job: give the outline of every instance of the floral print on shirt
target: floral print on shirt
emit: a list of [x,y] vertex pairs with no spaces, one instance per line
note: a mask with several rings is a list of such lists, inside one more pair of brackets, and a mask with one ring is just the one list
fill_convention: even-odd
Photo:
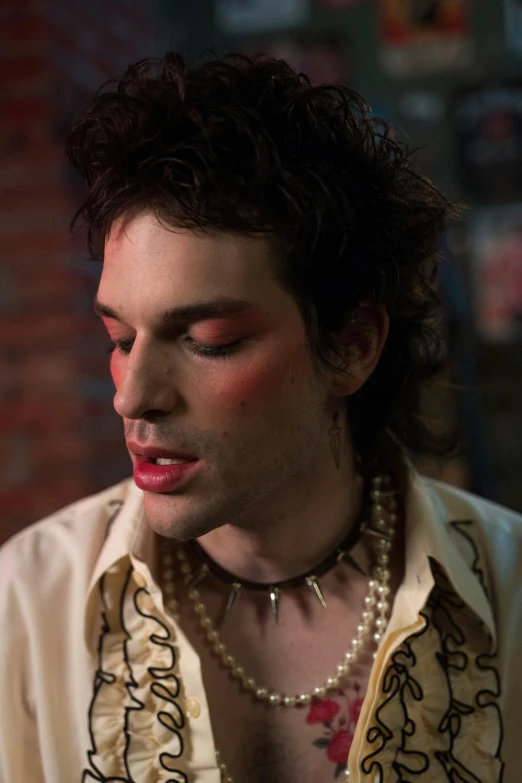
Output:
[[322,724],[324,734],[313,741],[313,745],[319,749],[326,750],[328,759],[335,765],[334,778],[338,778],[346,769],[348,758],[363,700],[360,696],[360,687],[355,683],[352,688],[338,688],[334,698],[315,699],[310,705],[306,719],[307,725]]

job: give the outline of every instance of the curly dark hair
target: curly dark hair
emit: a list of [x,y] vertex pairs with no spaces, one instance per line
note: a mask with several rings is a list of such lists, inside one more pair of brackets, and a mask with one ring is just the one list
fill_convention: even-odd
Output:
[[162,58],[149,58],[130,66],[122,78],[109,81],[99,90],[77,120],[67,142],[68,158],[87,182],[87,197],[73,219],[73,227],[80,219],[87,224],[89,247],[93,257],[103,257],[103,244],[115,219],[126,213],[147,210],[172,227],[267,235],[280,284],[294,296],[304,319],[312,355],[321,366],[337,366],[341,351],[340,334],[351,328],[354,342],[361,338],[360,302],[370,302],[388,312],[391,326],[383,353],[372,376],[347,402],[355,448],[363,461],[377,454],[382,443],[391,441],[418,454],[447,454],[456,442],[438,422],[424,416],[424,389],[439,376],[445,365],[445,350],[438,318],[441,308],[436,288],[437,252],[446,217],[456,217],[456,208],[413,166],[411,155],[392,136],[386,123],[372,117],[368,104],[351,88],[333,85],[313,86],[305,75],[296,73],[286,62],[259,55],[228,54],[189,69],[180,54],[169,52]]

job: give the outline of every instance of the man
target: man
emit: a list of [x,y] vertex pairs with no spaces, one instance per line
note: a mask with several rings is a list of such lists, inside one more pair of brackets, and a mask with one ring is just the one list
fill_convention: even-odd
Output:
[[132,66],[118,85],[95,97],[70,134],[68,155],[88,183],[81,214],[88,224],[91,250],[104,261],[95,307],[109,332],[115,409],[122,418],[134,477],[56,513],[14,537],[1,551],[0,781],[44,781],[250,781],[484,781],[519,781],[516,721],[520,716],[520,516],[464,492],[418,477],[406,452],[443,454],[450,443],[422,413],[423,389],[443,364],[434,319],[438,301],[432,285],[437,243],[450,206],[370,116],[362,99],[347,88],[312,87],[282,61],[228,57],[189,70],[177,54]]

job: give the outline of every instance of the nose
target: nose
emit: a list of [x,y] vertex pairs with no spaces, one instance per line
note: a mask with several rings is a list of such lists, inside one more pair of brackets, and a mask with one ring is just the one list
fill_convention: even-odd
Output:
[[179,392],[176,387],[174,380],[175,375],[165,354],[165,350],[139,344],[135,341],[118,382],[113,404],[116,412],[125,419],[138,419],[152,413],[168,414],[175,408],[179,401]]

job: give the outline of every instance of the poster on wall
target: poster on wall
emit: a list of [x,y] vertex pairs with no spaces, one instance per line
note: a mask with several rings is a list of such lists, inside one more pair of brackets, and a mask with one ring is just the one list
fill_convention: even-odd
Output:
[[508,342],[522,339],[522,203],[502,205],[475,210],[471,224],[471,257],[474,274],[475,308],[478,333],[487,341]]
[[470,33],[469,10],[468,0],[379,0],[380,55],[383,68],[392,76],[416,76],[459,68],[469,67],[473,60],[473,47]]
[[225,33],[234,34],[265,32],[278,29],[295,27],[304,24],[309,18],[309,0],[215,0],[215,17],[218,28]]
[[458,94],[455,100],[453,112],[457,146],[457,163],[463,185],[470,197],[481,201],[515,200],[522,197],[522,82],[492,82],[465,90]]
[[517,55],[522,56],[522,0],[504,0],[505,32],[506,46],[508,50]]
[[273,58],[286,60],[297,72],[307,75],[313,84],[330,84],[347,85],[351,76],[351,72],[349,60],[349,45],[346,36],[335,33],[326,32],[314,34],[303,33],[292,35],[279,35],[263,41],[252,42],[246,46],[246,50],[255,53],[262,52]]

